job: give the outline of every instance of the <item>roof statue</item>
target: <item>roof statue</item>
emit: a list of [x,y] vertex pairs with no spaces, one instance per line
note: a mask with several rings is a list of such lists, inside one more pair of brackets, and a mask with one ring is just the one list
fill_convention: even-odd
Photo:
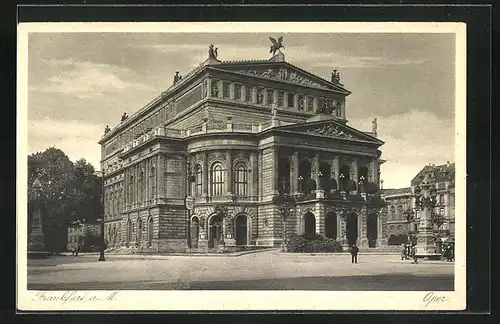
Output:
[[217,53],[218,49],[219,48],[214,48],[214,46],[215,45],[211,44],[210,43],[208,52],[209,56],[209,59],[212,59],[217,60],[218,52]]
[[105,128],[104,132],[105,132],[106,135],[109,131],[110,132],[111,129],[110,129],[109,125],[106,125]]
[[376,137],[377,131],[377,118],[375,117],[372,122],[372,132]]
[[122,118],[121,116],[121,120],[122,122],[126,120],[128,117],[127,113],[123,113]]
[[276,53],[276,51],[279,51],[280,53],[280,48],[281,48],[285,49],[283,45],[282,44],[283,36],[280,36],[277,42],[275,38],[269,37],[269,38],[273,44],[272,44],[270,48],[270,52],[268,53],[272,53],[273,57]]
[[332,72],[331,77],[331,81],[332,83],[336,83],[336,84],[340,83],[340,74],[335,68]]
[[179,75],[179,71],[176,71],[174,77],[173,85],[174,83],[174,85],[182,79],[182,77],[183,76]]

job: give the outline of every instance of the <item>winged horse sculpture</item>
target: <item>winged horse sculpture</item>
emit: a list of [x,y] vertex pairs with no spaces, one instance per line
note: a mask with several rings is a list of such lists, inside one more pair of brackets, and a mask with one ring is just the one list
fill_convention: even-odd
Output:
[[270,48],[270,52],[268,53],[272,53],[273,57],[275,55],[276,51],[279,51],[281,47],[282,48],[285,49],[283,45],[282,44],[283,36],[280,36],[277,42],[275,38],[269,37],[269,38],[273,44],[272,44]]

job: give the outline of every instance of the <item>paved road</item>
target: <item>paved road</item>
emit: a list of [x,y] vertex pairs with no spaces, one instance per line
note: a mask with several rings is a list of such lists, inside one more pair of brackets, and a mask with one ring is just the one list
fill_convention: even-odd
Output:
[[62,256],[41,260],[30,260],[28,266],[28,289],[52,290],[85,289],[93,290],[158,289],[164,290],[175,289],[233,290],[244,289],[264,290],[275,289],[306,290],[379,290],[385,291],[410,290],[453,290],[453,263],[424,261],[418,264],[399,260],[399,255],[359,255],[359,264],[351,264],[349,255],[307,255],[285,254],[274,250],[233,257],[171,256],[152,257],[108,255],[105,262],[97,262],[96,256]]

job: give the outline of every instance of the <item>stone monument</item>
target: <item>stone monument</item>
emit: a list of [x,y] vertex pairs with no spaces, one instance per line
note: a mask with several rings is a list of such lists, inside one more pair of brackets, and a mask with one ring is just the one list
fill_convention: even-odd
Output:
[[42,189],[41,184],[39,179],[36,179],[33,184],[34,198],[33,202],[32,215],[32,222],[28,239],[28,258],[39,258],[47,256],[48,252],[45,250],[45,246],[42,221],[42,211],[40,197]]
[[436,252],[436,247],[434,242],[434,238],[432,218],[432,212],[437,203],[436,194],[436,189],[434,184],[428,184],[423,181],[420,185],[415,187],[416,208],[420,208],[420,218],[417,236],[416,253],[416,258],[424,258],[432,260],[441,258],[441,254]]

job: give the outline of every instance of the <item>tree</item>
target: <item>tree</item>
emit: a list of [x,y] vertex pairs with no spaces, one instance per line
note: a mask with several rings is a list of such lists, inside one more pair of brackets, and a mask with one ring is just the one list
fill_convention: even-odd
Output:
[[[63,251],[67,242],[67,226],[71,221],[87,219],[92,220],[97,217],[100,206],[100,185],[93,173],[95,169],[83,159],[73,164],[62,150],[53,147],[43,151],[28,156],[28,211],[33,203],[34,194],[32,185],[35,179],[39,178],[42,186],[41,199],[43,206],[42,213],[46,247],[48,251],[57,252]],[[28,224],[31,225],[31,213],[29,213]]]

